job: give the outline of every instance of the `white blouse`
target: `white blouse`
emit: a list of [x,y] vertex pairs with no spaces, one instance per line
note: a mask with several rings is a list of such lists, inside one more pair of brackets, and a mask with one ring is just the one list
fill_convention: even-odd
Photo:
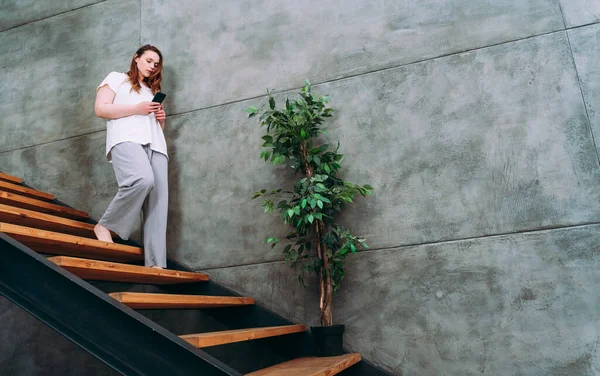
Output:
[[[110,162],[111,158],[110,152],[112,147],[120,143],[128,141],[138,143],[142,145],[149,145],[151,149],[167,156],[167,148],[164,135],[159,123],[156,119],[154,113],[146,115],[133,115],[116,119],[107,120],[106,156]],[[150,88],[142,84],[139,94],[133,89],[126,73],[112,72],[102,81],[97,90],[106,85],[116,94],[113,103],[116,104],[137,104],[144,101],[152,101],[154,96]]]

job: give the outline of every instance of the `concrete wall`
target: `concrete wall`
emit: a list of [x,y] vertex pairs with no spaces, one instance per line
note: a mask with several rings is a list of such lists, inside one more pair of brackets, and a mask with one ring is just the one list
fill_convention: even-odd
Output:
[[245,119],[244,108],[264,102],[264,89],[277,89],[279,97],[292,96],[305,78],[312,80],[318,93],[331,95],[336,112],[328,137],[341,141],[344,158],[344,178],[376,187],[374,197],[354,203],[341,220],[370,241],[371,249],[349,259],[346,283],[335,300],[334,320],[347,325],[346,348],[361,352],[366,359],[398,375],[600,375],[597,281],[600,214],[600,168],[596,141],[600,135],[600,22],[600,3],[587,0],[506,0],[490,2],[466,0],[317,2],[149,0],[133,1],[107,0],[53,16],[59,8],[34,7],[36,11],[22,11],[12,2],[0,6],[13,12],[0,36],[0,87],[11,94],[0,96],[0,126],[6,142],[0,143],[0,169],[24,177],[29,184],[56,193],[60,199],[99,218],[116,190],[110,165],[103,160],[104,125],[92,116],[94,88],[110,70],[126,70],[130,56],[141,42],[161,47],[165,58],[165,85],[170,169],[169,256],[197,270],[208,270],[216,281],[254,298],[277,313],[302,323],[317,324],[316,291],[301,289],[278,253],[262,245],[266,235],[285,231],[276,217],[263,216],[259,204],[249,199],[255,189],[279,186],[289,173],[258,161],[261,131],[256,122]]
[[0,370],[2,375],[9,376],[78,376],[83,375],[106,376],[116,376],[120,374],[49,327],[42,324],[34,317],[2,296],[0,296],[0,318],[2,325],[0,332]]

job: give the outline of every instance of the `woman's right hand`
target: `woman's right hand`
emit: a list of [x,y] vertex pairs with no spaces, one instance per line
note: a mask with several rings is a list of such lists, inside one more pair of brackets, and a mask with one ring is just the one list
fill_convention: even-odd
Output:
[[143,115],[147,115],[151,113],[153,113],[159,110],[160,108],[160,103],[154,102],[145,101],[136,105],[136,114]]

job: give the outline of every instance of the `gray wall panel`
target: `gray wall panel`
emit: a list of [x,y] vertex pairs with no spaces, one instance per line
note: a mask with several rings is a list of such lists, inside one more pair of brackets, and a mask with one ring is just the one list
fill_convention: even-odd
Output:
[[600,3],[596,0],[559,0],[560,2],[565,22],[567,28],[574,27],[600,21]]
[[121,375],[102,362],[20,308],[4,297],[0,295],[0,319],[2,323],[0,327],[0,340],[3,344],[0,348],[0,374],[7,376],[32,376],[36,375],[51,376],[114,376]]
[[96,3],[101,2],[101,0],[52,0],[48,1],[30,0],[0,0],[0,31],[38,20]]
[[108,73],[113,70],[126,71],[130,60],[139,45],[139,2],[135,0],[119,1],[113,0],[45,20],[32,23],[0,33],[0,93],[0,111],[3,115],[0,121],[3,137],[0,147],[0,152],[53,141],[104,129],[105,122],[95,117],[93,107],[96,88]]
[[374,197],[351,206],[343,221],[370,240],[375,248],[496,234],[531,229],[596,221],[600,214],[599,198],[596,188],[600,182],[598,163],[566,36],[562,32],[341,81],[319,87],[319,92],[331,94],[333,106],[339,108],[329,133],[334,140],[339,138],[345,155],[344,174],[350,181],[372,184],[375,188]]
[[570,41],[583,95],[589,116],[597,147],[600,140],[600,118],[598,112],[600,109],[600,25],[594,25],[568,31]]
[[465,0],[338,1],[322,2],[313,0],[300,2],[267,0],[245,1],[148,0],[142,2],[142,41],[155,44],[164,51],[168,79],[164,89],[171,94],[172,111],[178,113],[263,94],[266,87],[281,90],[301,86],[305,78],[318,82],[357,74],[450,53],[489,45],[560,29],[563,23],[558,5],[554,0],[507,0],[488,2]]
[[[364,252],[348,258],[347,279],[334,300],[334,323],[346,325],[345,343],[349,350],[361,352],[363,356],[397,375],[411,376],[464,375],[566,375],[591,376],[600,373],[600,355],[596,345],[600,339],[600,303],[596,287],[600,282],[599,225],[519,234],[464,241]],[[317,287],[313,281],[306,292],[302,290],[294,276],[283,263],[269,263],[208,271],[212,278],[242,294],[255,296],[257,302],[294,321],[318,324],[318,311]]]

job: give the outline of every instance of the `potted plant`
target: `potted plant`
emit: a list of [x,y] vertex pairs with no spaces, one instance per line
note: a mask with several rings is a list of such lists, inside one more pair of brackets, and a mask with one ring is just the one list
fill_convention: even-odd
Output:
[[[266,135],[262,137],[264,151],[259,156],[266,161],[271,161],[273,165],[286,164],[293,168],[300,177],[294,183],[292,191],[282,189],[262,190],[255,193],[253,198],[264,197],[262,204],[265,214],[278,210],[283,222],[293,227],[282,242],[285,260],[290,263],[292,268],[300,271],[298,278],[304,287],[303,272],[314,272],[319,279],[321,327],[311,327],[319,356],[342,355],[344,325],[333,325],[332,312],[332,297],[339,288],[344,277],[344,261],[347,255],[368,247],[364,239],[354,235],[346,228],[334,222],[337,214],[341,212],[345,204],[351,203],[356,195],[369,196],[373,188],[368,185],[359,185],[345,181],[337,176],[343,156],[338,153],[339,145],[333,151],[330,145],[319,140],[319,136],[326,132],[321,128],[325,119],[332,116],[333,109],[327,107],[328,97],[313,95],[310,84],[307,80],[296,100],[286,99],[283,109],[277,109],[274,97],[268,92],[268,106],[251,107],[246,110],[249,117],[259,116],[260,127],[266,127]],[[278,237],[269,237],[266,241],[272,248],[281,243]]]

